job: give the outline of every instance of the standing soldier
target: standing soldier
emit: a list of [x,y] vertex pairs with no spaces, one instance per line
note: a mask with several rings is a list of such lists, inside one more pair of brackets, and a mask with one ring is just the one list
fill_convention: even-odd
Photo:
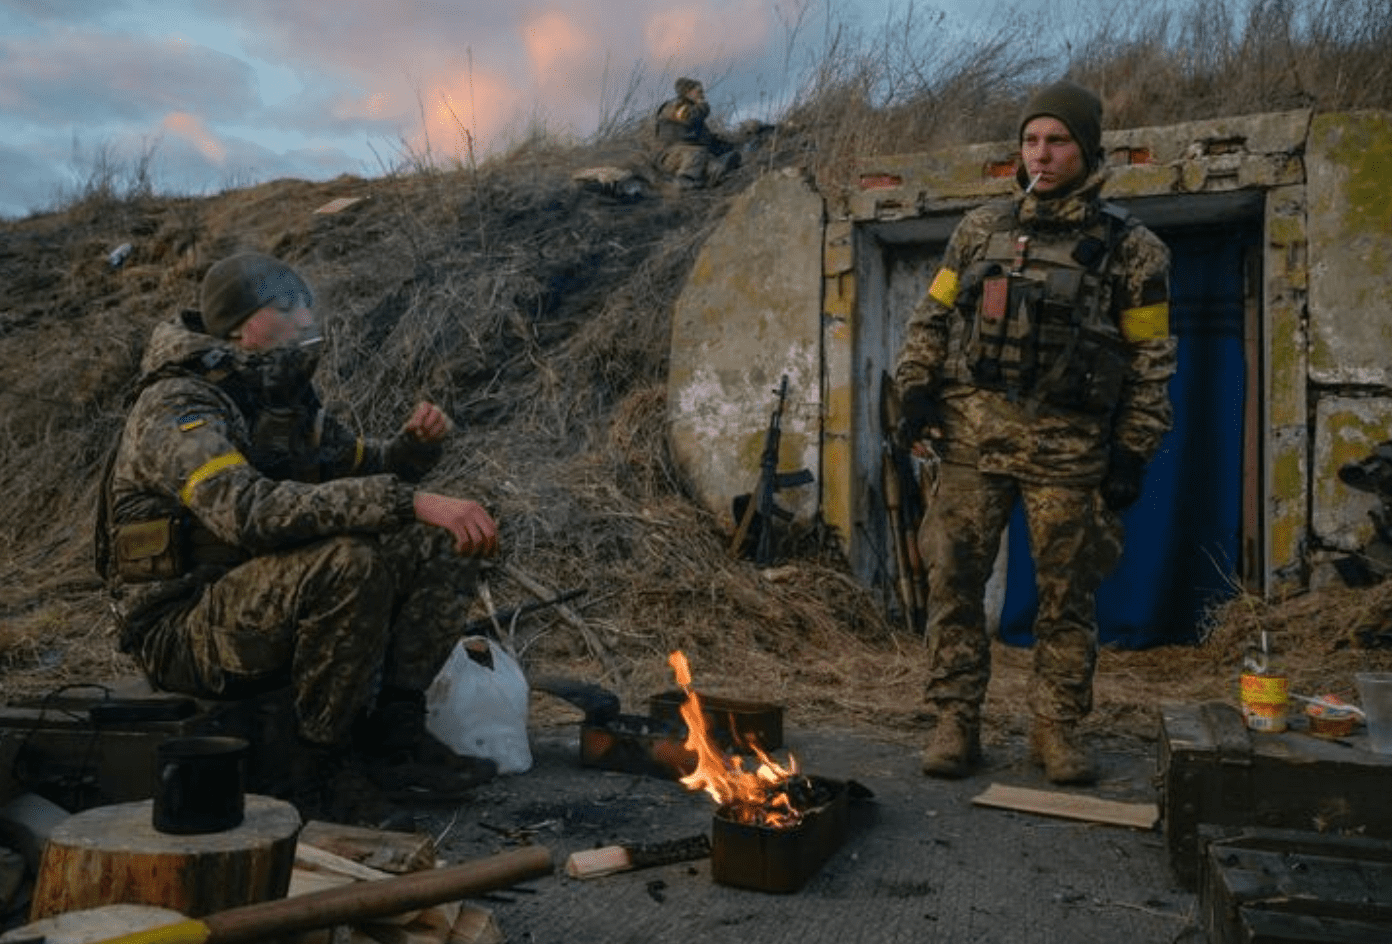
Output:
[[157,687],[202,697],[236,698],[289,685],[293,694],[300,745],[291,763],[292,791],[320,814],[373,819],[385,814],[383,800],[399,790],[410,796],[450,798],[494,772],[490,761],[444,767],[428,762],[430,741],[424,730],[424,693],[461,634],[481,558],[496,553],[497,525],[477,502],[420,490],[413,485],[438,461],[451,423],[437,407],[423,402],[393,438],[362,441],[322,410],[312,382],[321,341],[310,289],[293,269],[272,257],[245,252],[212,265],[201,286],[201,312],[188,312],[156,325],[144,355],[137,393],[103,484],[97,524],[97,564],[113,594],[121,626],[120,643]]
[[658,165],[662,170],[675,176],[681,189],[693,189],[717,184],[725,175],[739,166],[739,152],[728,143],[710,131],[706,124],[710,111],[702,83],[685,77],[675,80],[677,97],[661,104],[655,118],[655,136],[659,148]]
[[1087,783],[1095,778],[1092,760],[1078,737],[1078,722],[1090,711],[1098,642],[1094,592],[1121,556],[1120,513],[1139,498],[1145,469],[1173,421],[1167,386],[1176,366],[1176,345],[1169,332],[1168,249],[1151,231],[1099,195],[1107,176],[1101,144],[1101,103],[1093,93],[1065,80],[1037,91],[1021,116],[1018,196],[968,212],[950,239],[940,270],[913,315],[894,371],[909,435],[930,439],[943,460],[935,492],[917,537],[928,575],[927,626],[930,666],[926,697],[937,721],[921,761],[926,775],[964,777],[980,758],[980,714],[989,679],[990,651],[983,596],[1014,502],[1023,501],[1038,580],[1033,672],[1027,695],[1033,716],[1030,753],[1055,783]]

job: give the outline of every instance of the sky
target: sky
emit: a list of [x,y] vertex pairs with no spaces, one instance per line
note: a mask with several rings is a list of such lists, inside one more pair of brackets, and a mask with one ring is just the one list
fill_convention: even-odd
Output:
[[786,106],[810,64],[798,51],[825,41],[827,22],[871,35],[907,14],[939,16],[948,29],[984,28],[988,0],[943,0],[914,7],[891,0],[0,0],[0,216],[14,218],[60,205],[102,166],[114,167],[124,182],[143,164],[159,192],[202,195],[286,176],[321,181],[343,174],[372,177],[430,154],[445,160],[502,153],[532,126],[585,139],[615,113],[645,112],[670,95],[674,79],[685,74],[704,80],[713,106],[737,118],[771,118]]

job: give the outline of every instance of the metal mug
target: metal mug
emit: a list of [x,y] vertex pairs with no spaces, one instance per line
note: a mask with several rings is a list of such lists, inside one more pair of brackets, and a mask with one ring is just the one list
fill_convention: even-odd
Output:
[[168,739],[156,747],[156,772],[152,816],[153,827],[159,832],[174,834],[193,834],[219,832],[235,828],[243,822],[245,808],[245,760],[249,745],[245,739],[220,736],[196,736]]

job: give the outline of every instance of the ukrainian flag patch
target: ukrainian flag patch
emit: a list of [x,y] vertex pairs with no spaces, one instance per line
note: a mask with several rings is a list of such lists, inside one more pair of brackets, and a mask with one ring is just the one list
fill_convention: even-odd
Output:
[[206,416],[199,414],[187,414],[179,418],[178,423],[178,429],[182,432],[188,432],[207,424],[207,420]]

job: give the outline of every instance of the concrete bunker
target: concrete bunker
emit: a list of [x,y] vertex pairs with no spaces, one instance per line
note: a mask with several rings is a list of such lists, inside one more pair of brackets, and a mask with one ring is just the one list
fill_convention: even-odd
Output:
[[[1103,136],[1113,175],[1104,194],[1136,214],[1170,244],[1181,375],[1172,387],[1178,422],[1147,482],[1147,496],[1128,525],[1127,557],[1098,598],[1104,640],[1128,647],[1194,639],[1205,606],[1239,589],[1270,597],[1336,580],[1329,562],[1367,541],[1374,498],[1340,484],[1336,469],[1392,436],[1392,284],[1384,277],[1392,251],[1392,118],[1384,111],[1319,115],[1297,111],[1110,132]],[[832,531],[857,578],[893,599],[894,558],[888,549],[880,477],[879,385],[953,226],[970,206],[1012,193],[1012,142],[863,160],[840,186],[818,188],[794,170],[767,174],[746,191],[705,245],[681,298],[674,323],[669,405],[673,449],[703,502],[731,528],[730,500],[754,485],[773,389],[784,372],[791,377],[780,468],[812,468],[817,482],[779,500],[804,526],[818,519]],[[1032,586],[1027,549],[1016,535],[1002,551],[1005,579],[996,602],[1006,639],[1026,631]]]

